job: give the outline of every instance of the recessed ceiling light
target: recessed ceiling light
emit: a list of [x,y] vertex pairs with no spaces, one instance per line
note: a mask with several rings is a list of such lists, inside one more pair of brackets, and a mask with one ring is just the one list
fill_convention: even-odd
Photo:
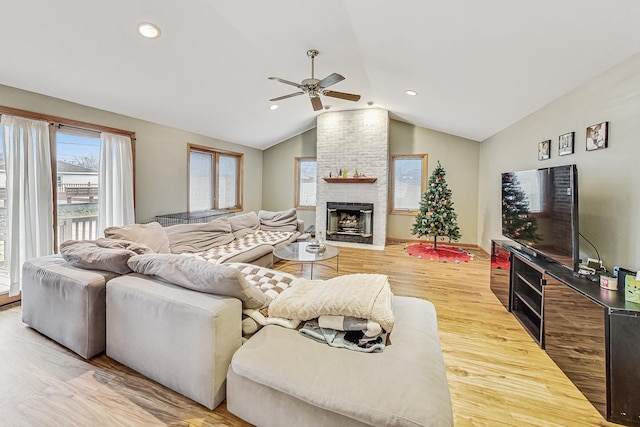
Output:
[[153,39],[159,37],[161,33],[159,27],[152,23],[142,22],[137,27],[139,34],[146,38]]
[[406,93],[407,94],[411,96],[416,96],[417,94],[417,92],[413,90],[409,90],[411,89],[405,91]]
[[274,104],[269,107],[270,110],[274,110],[278,109],[278,105]]

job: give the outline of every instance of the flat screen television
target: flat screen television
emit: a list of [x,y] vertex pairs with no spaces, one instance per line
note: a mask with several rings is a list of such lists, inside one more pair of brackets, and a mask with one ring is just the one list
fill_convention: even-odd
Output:
[[577,169],[574,164],[539,169],[502,173],[502,235],[526,247],[525,250],[534,256],[542,256],[561,264],[574,271],[578,271],[579,261],[578,193]]

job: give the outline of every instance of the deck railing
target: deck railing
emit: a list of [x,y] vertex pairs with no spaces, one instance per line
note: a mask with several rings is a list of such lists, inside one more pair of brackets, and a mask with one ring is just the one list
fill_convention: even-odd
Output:
[[74,217],[59,219],[58,222],[58,241],[63,242],[67,240],[94,240],[98,238],[97,221],[98,216],[85,216],[83,217]]
[[58,200],[66,200],[67,203],[72,203],[73,200],[86,201],[92,202],[96,201],[99,192],[99,188],[97,184],[93,185],[89,184],[62,184],[58,186]]
[[[58,222],[58,242],[63,242],[67,240],[95,240],[98,238],[97,221],[97,215],[92,216],[74,217],[59,219]],[[6,232],[4,224],[0,224],[0,263],[5,261],[5,240]]]

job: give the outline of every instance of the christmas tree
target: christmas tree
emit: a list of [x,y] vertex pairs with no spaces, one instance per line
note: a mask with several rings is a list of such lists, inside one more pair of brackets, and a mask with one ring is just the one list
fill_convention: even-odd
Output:
[[437,241],[437,237],[448,237],[449,241],[458,241],[460,237],[459,228],[457,224],[457,215],[454,211],[451,196],[451,190],[449,190],[445,178],[445,171],[438,160],[437,166],[429,179],[427,191],[423,194],[420,206],[420,211],[417,215],[411,233],[419,237],[428,236],[432,236],[434,240],[434,249],[436,249]]
[[502,214],[503,230],[509,235],[517,239],[534,243],[540,241],[540,236],[538,232],[537,218],[529,216],[530,211],[529,202],[525,193],[521,188],[520,183],[514,173],[503,173],[502,194]]

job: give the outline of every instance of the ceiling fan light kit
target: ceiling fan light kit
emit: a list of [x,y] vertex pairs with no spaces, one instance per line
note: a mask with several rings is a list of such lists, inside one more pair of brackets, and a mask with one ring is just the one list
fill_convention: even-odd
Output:
[[273,102],[301,95],[308,94],[314,111],[318,111],[323,109],[323,107],[320,95],[342,99],[356,102],[360,100],[360,95],[335,91],[327,90],[327,88],[345,79],[341,74],[333,73],[321,80],[316,79],[314,72],[315,59],[319,54],[318,50],[312,49],[307,51],[307,56],[311,58],[311,78],[305,79],[299,84],[294,82],[276,77],[269,77],[269,79],[293,86],[297,87],[300,91],[269,100]]

